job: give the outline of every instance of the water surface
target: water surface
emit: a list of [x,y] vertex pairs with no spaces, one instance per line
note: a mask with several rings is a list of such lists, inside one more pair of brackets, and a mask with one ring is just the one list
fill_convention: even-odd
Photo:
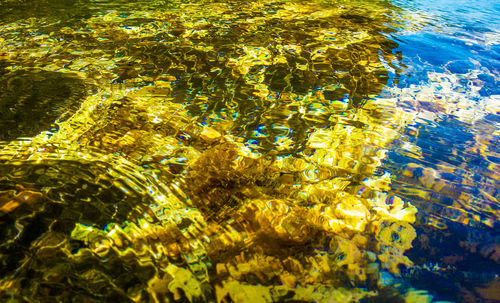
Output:
[[142,302],[432,302],[492,302],[499,299],[498,170],[499,103],[498,84],[498,4],[487,1],[310,1],[63,1],[29,1],[5,0],[0,3],[0,294],[3,300],[23,301]]

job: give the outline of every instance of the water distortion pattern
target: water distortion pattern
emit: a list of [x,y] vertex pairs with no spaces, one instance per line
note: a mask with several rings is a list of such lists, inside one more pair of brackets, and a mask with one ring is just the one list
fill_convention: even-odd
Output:
[[[429,198],[421,187],[464,201],[455,194],[452,182],[436,181],[444,169],[397,160],[393,148],[415,128],[415,120],[432,112],[423,99],[410,99],[420,91],[397,88],[407,71],[395,34],[420,30],[427,23],[417,14],[382,1],[158,1],[5,1],[0,1],[0,203],[0,298],[13,301],[142,302],[355,302],[365,300],[431,301],[431,296],[407,286],[399,288],[387,277],[405,277],[411,282],[428,269],[415,250],[419,265],[405,254],[411,249],[419,228],[440,228],[447,222],[491,228],[498,218],[496,186],[486,181],[499,175],[485,175],[478,199],[489,203],[467,204],[460,218],[450,211],[456,204],[443,204],[441,196]],[[489,137],[475,143],[490,158]],[[423,139],[407,140],[411,146],[422,146]],[[484,115],[494,112],[488,106]],[[421,127],[420,133],[433,131]]]

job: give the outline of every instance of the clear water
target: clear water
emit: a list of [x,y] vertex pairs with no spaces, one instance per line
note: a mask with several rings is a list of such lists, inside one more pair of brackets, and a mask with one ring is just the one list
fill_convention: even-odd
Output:
[[0,296],[3,301],[150,302],[494,302],[499,300],[500,239],[498,229],[499,165],[499,4],[494,1],[271,1],[54,1],[0,0],[0,275]]

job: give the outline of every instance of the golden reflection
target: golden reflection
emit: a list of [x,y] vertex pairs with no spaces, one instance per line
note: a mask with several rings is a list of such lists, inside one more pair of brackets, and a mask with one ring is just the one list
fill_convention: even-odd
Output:
[[[74,24],[45,23],[51,19],[21,19],[1,26],[0,31],[13,38],[0,44],[0,60],[13,63],[0,75],[13,84],[14,75],[24,70],[44,71],[84,81],[90,93],[81,98],[80,106],[54,122],[56,128],[39,130],[39,135],[20,134],[30,139],[1,142],[0,212],[5,219],[6,241],[1,247],[2,272],[0,288],[1,296],[69,299],[80,295],[84,301],[107,301],[168,302],[172,301],[265,302],[288,300],[348,302],[378,293],[381,268],[397,275],[401,267],[413,264],[405,255],[415,237],[415,206],[388,192],[391,175],[377,173],[390,143],[397,138],[413,115],[395,107],[395,99],[374,98],[389,80],[385,66],[398,59],[391,51],[397,45],[383,35],[395,30],[390,27],[397,12],[389,5],[360,3],[267,1],[216,3],[208,1],[177,3],[176,8],[91,14]],[[2,102],[15,103],[18,99],[1,97]],[[78,82],[67,86],[81,89]],[[46,34],[38,34],[39,29],[47,28]],[[25,35],[14,36],[21,29]]]

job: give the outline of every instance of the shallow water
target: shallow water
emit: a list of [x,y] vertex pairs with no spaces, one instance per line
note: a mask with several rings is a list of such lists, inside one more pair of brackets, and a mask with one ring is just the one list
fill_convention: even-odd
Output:
[[245,302],[403,302],[493,302],[499,299],[500,238],[498,233],[499,129],[499,5],[493,1],[254,1],[28,1],[6,0],[0,2],[0,295],[3,300],[32,301]]

